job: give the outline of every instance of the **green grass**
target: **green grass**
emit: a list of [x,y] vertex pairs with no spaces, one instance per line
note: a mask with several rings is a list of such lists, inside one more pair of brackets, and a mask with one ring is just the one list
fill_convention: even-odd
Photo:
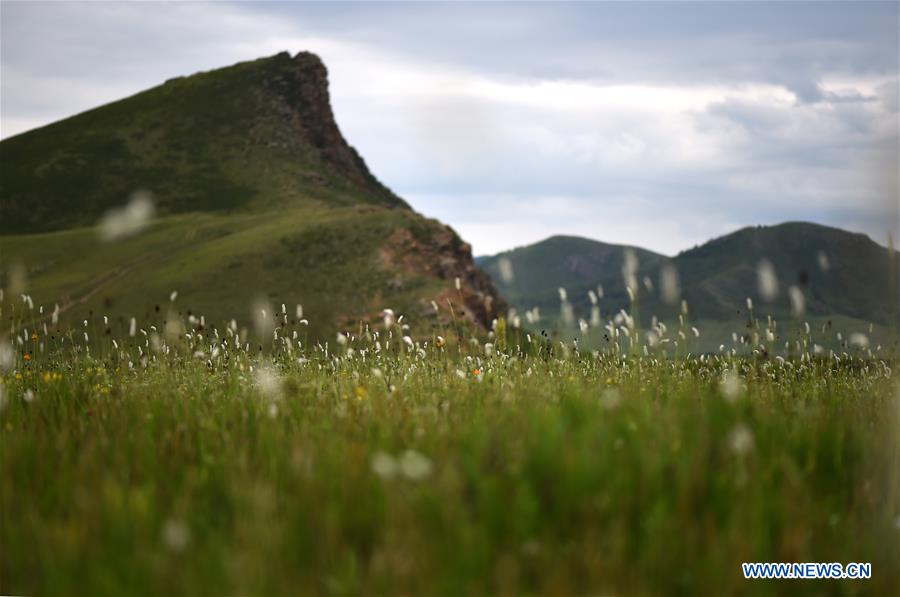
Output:
[[[463,242],[441,225],[406,209],[306,207],[255,214],[189,214],[158,218],[142,234],[112,243],[100,241],[95,227],[23,236],[0,236],[0,271],[10,272],[17,264],[24,268],[28,291],[37,305],[45,305],[44,317],[32,313],[24,323],[33,328],[47,322],[55,304],[61,306],[61,324],[72,325],[101,314],[121,324],[134,316],[143,321],[166,314],[170,292],[178,291],[183,298],[175,307],[181,315],[204,314],[211,324],[222,325],[233,317],[244,327],[252,321],[250,306],[263,301],[274,307],[302,303],[311,322],[309,333],[314,337],[331,337],[336,329],[379,312],[386,303],[414,314],[430,308],[430,299],[453,287],[453,282],[421,267],[402,267],[405,253],[430,252],[446,258],[437,240],[449,233],[457,244]],[[393,234],[406,229],[419,245],[407,248],[391,241]],[[387,260],[382,253],[389,248],[393,255]]]
[[[236,348],[231,332],[207,330],[156,341],[113,324],[112,334],[84,342],[81,329],[14,342],[0,360],[4,405],[0,415],[0,592],[7,594],[469,594],[772,594],[776,593],[897,594],[900,589],[900,477],[897,429],[900,403],[896,361],[862,353],[791,359],[717,357],[699,359],[623,358],[614,351],[584,354],[498,330],[488,357],[482,341],[458,341],[451,325],[442,349],[414,317],[412,330],[363,328],[346,343],[311,348],[303,340],[303,327],[286,326],[264,350]],[[867,581],[747,581],[740,574],[743,561],[872,562],[873,578]],[[406,332],[419,339],[411,348],[400,337]]]

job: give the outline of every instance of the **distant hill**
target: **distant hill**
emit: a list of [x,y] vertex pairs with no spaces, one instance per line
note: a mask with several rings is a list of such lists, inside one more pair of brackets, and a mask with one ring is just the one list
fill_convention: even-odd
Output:
[[[469,247],[451,228],[421,216],[375,178],[357,152],[343,138],[331,112],[326,67],[314,53],[302,52],[292,57],[287,53],[167,81],[158,87],[0,142],[0,276],[8,287],[13,269],[25,267],[29,293],[49,310],[57,302],[67,318],[104,313],[119,317],[153,315],[172,290],[180,291],[179,309],[216,319],[249,316],[250,304],[260,296],[274,305],[304,303],[314,332],[329,333],[356,318],[373,318],[384,306],[432,314],[431,301],[459,303],[462,315],[485,326],[503,303],[490,280],[474,265]],[[100,239],[95,225],[111,210],[122,207],[138,189],[151,192],[157,216],[143,233],[110,244]],[[462,278],[462,293],[454,290],[455,277]]]
[[[571,236],[553,236],[540,242],[489,257],[479,257],[477,260],[481,268],[491,276],[505,298],[520,310],[536,307],[548,315],[558,312],[560,303],[558,288],[565,288],[576,305],[586,304],[588,290],[597,291],[598,286],[603,287],[605,304],[627,304],[627,297],[622,275],[625,251],[630,248],[636,256],[640,265],[646,268],[656,267],[668,258],[662,255],[643,249],[612,244]],[[503,277],[501,264],[505,259],[512,274],[511,279]]]
[[[748,227],[715,239],[671,258],[633,247],[637,259],[638,303],[641,315],[675,319],[681,303],[666,304],[660,293],[662,268],[671,267],[677,272],[681,298],[687,301],[692,319],[733,324],[747,319],[746,298],[752,298],[758,313],[791,321],[790,286],[803,295],[804,318],[819,322],[834,319],[866,329],[871,322],[884,331],[895,330],[898,323],[900,260],[865,235],[809,223],[791,222],[773,226]],[[599,301],[605,317],[629,305],[622,270],[626,247],[581,238],[554,236],[538,243],[480,259],[479,264],[494,280],[500,290],[520,312],[539,306],[545,327],[557,326],[560,304],[557,288],[564,286],[578,316],[586,318],[591,308],[587,292],[602,284],[605,296]],[[771,264],[777,282],[775,294],[769,301],[760,294],[758,269],[763,259]]]
[[[792,284],[804,292],[807,313],[823,316],[838,314],[888,325],[895,323],[899,306],[897,294],[898,261],[895,255],[892,263],[887,249],[873,241],[867,235],[810,223],[791,222],[773,226],[748,227],[710,241],[701,246],[679,254],[672,260],[682,277],[686,297],[696,306],[697,312],[721,318],[744,308],[746,295],[755,299],[761,307],[782,314],[789,311],[788,289]],[[773,265],[778,281],[777,297],[769,305],[759,294],[757,268],[761,259],[766,259]]]

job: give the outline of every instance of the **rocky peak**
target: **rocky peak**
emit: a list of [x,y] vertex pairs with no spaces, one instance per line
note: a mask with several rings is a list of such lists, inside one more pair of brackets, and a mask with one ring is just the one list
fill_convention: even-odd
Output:
[[337,124],[330,102],[328,71],[320,57],[308,51],[301,51],[292,57],[285,51],[272,58],[277,65],[278,76],[267,78],[263,83],[269,91],[274,91],[278,99],[279,111],[291,127],[292,133],[316,150],[321,159],[351,181],[380,197],[390,204],[401,207],[409,206],[374,177],[359,154],[344,138]]

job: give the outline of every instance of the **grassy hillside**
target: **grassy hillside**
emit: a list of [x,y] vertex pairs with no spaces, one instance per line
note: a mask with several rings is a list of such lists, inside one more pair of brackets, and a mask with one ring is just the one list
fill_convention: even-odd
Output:
[[[64,324],[90,317],[126,318],[167,312],[170,292],[180,293],[174,310],[214,319],[250,315],[253,303],[305,305],[313,336],[332,335],[336,327],[356,317],[373,317],[384,307],[431,311],[431,300],[454,300],[461,316],[485,325],[501,302],[488,278],[474,267],[469,248],[451,229],[417,214],[373,176],[355,150],[346,143],[334,121],[329,102],[326,69],[317,56],[303,52],[292,58],[287,53],[173,80],[142,93],[0,142],[0,286],[13,290],[15,273],[24,271],[25,285],[15,293],[28,293],[39,307],[26,321],[45,321],[58,303]],[[156,215],[138,235],[104,243],[95,225],[140,189],[151,192]],[[463,286],[458,293],[453,284],[458,276]]]
[[[36,303],[44,306],[44,317],[37,313],[25,321],[48,320],[54,304],[59,304],[63,323],[77,323],[88,317],[161,319],[168,313],[170,292],[179,292],[173,307],[177,313],[199,315],[216,324],[236,315],[244,326],[252,321],[251,307],[268,303],[270,314],[284,302],[293,320],[296,304],[303,304],[312,337],[331,336],[338,327],[358,318],[374,318],[384,306],[415,314],[432,312],[431,299],[449,298],[463,309],[473,290],[456,293],[452,276],[431,269],[430,259],[465,249],[462,241],[447,228],[410,211],[379,208],[318,208],[249,215],[182,215],[162,218],[141,235],[111,244],[99,242],[93,227],[0,239],[0,254],[28,263],[28,291]],[[7,303],[21,305],[18,297],[7,296]]]
[[[709,351],[736,332],[742,334],[748,320],[747,297],[755,303],[754,318],[772,316],[784,324],[800,325],[805,321],[831,329],[832,335],[872,330],[874,340],[887,342],[895,339],[898,325],[900,260],[866,236],[824,226],[794,222],[776,226],[746,228],[724,236],[670,258],[633,248],[637,261],[637,313],[646,325],[654,315],[671,324],[681,312],[680,300],[669,303],[661,299],[662,269],[674,267],[679,283],[679,298],[688,302],[689,319],[715,332],[698,345]],[[554,237],[533,245],[478,260],[519,312],[538,306],[542,315],[541,328],[562,330],[558,286],[565,287],[576,317],[589,320],[592,305],[587,294],[601,284],[606,294],[598,301],[605,321],[620,309],[631,310],[622,274],[625,247],[572,237]],[[771,263],[777,283],[775,296],[768,300],[760,294],[758,269],[763,259]],[[794,312],[790,298],[791,291],[803,295],[803,315]],[[501,263],[507,259],[514,278],[504,278]]]
[[301,53],[294,57],[284,54],[171,80],[147,91],[0,142],[0,233],[15,234],[63,229],[94,224],[104,212],[125,202],[132,191],[150,189],[162,214],[203,211],[228,212],[274,207],[323,204],[344,205],[363,203],[405,207],[405,203],[378,182],[339,133],[328,102],[325,65],[313,54]]
[[[792,222],[770,227],[761,226],[745,228],[678,255],[672,260],[682,278],[686,296],[699,312],[713,314],[719,319],[744,308],[745,297],[751,297],[767,310],[783,315],[789,312],[789,286],[795,286],[804,292],[807,313],[820,316],[843,315],[891,326],[897,322],[898,299],[897,292],[898,261],[896,253],[892,263],[888,251],[865,235],[809,223]],[[761,259],[767,259],[774,268],[778,283],[778,293],[773,301],[765,301],[759,294],[757,269]]]

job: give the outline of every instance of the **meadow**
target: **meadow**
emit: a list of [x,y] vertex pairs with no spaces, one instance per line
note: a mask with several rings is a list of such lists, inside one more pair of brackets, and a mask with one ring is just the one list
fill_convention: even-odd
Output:
[[[478,334],[458,322],[446,329],[419,331],[400,315],[386,310],[383,320],[313,343],[301,307],[263,310],[250,329],[177,315],[175,294],[165,318],[111,323],[100,315],[63,330],[27,298],[3,302],[10,333],[0,345],[0,594],[774,594],[778,593],[893,594],[900,592],[900,387],[894,354],[856,344],[837,351],[819,349],[814,331],[801,333],[787,352],[767,344],[766,320],[755,320],[753,344],[695,356],[668,351],[665,339],[692,337],[656,327],[653,345],[627,320],[606,350],[588,351],[496,322],[490,335]],[[744,580],[739,564],[754,561],[873,563],[870,580]]]

